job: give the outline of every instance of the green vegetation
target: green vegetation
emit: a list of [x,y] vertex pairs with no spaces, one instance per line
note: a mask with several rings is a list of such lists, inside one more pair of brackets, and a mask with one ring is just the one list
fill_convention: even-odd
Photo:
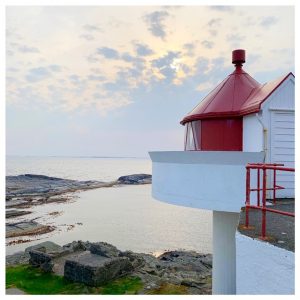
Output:
[[182,285],[177,285],[166,283],[165,283],[160,286],[160,287],[156,289],[150,290],[148,294],[157,295],[186,295],[188,294],[187,287],[186,287]]
[[143,287],[143,283],[139,277],[123,277],[112,282],[107,284],[108,285],[103,286],[101,294],[113,295],[132,294],[136,294]]
[[144,286],[140,278],[129,276],[121,278],[100,287],[90,287],[83,284],[70,282],[63,277],[55,275],[50,273],[46,273],[37,268],[34,268],[28,265],[21,265],[14,267],[10,267],[6,269],[6,288],[15,287],[20,289],[29,294],[38,295],[72,294],[108,294],[112,295],[131,294],[136,294]]

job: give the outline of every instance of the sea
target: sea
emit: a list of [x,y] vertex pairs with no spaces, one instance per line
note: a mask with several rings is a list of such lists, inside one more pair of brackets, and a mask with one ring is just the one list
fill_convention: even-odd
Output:
[[[74,199],[70,202],[41,205],[28,208],[32,213],[14,220],[20,221],[28,219],[34,219],[38,222],[57,227],[53,232],[35,237],[23,237],[18,239],[30,239],[30,242],[6,246],[6,254],[12,254],[34,244],[49,240],[61,245],[77,240],[94,242],[103,241],[114,245],[121,250],[130,250],[136,252],[150,253],[156,255],[169,250],[192,250],[202,253],[212,253],[212,213],[209,211],[172,205],[154,199],[151,194],[151,184],[144,185],[122,186],[103,188],[73,193]],[[109,181],[116,180],[119,176],[141,173],[151,174],[151,160],[147,158],[99,157],[26,157],[8,156],[6,160],[6,175],[35,174],[78,180],[90,180]]]

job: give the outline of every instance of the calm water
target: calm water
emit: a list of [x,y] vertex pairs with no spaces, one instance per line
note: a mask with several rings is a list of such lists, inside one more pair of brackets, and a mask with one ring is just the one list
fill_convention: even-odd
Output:
[[[38,222],[57,226],[57,230],[51,233],[39,236],[39,242],[50,240],[63,245],[74,240],[105,241],[113,244],[122,250],[130,250],[140,252],[152,253],[175,249],[195,250],[199,252],[210,253],[212,248],[211,233],[212,229],[211,218],[211,212],[207,211],[170,205],[156,200],[151,197],[151,185],[143,185],[141,186],[129,186],[104,188],[76,193],[77,198],[72,203],[53,204],[38,206],[29,209],[32,213],[29,218],[33,219],[39,217]],[[27,158],[8,158],[7,163],[7,175],[30,173],[84,180],[89,179],[94,179],[107,181],[115,179],[122,175],[133,173],[151,173],[151,161],[144,159],[108,159],[74,158]],[[21,250],[38,241],[6,247],[8,254]],[[59,212],[56,216],[48,215],[54,212]],[[27,216],[17,218],[21,220],[29,217]]]

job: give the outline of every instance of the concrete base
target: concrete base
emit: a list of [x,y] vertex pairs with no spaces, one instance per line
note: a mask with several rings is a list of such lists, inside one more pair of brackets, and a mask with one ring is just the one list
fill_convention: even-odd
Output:
[[212,293],[217,295],[236,294],[236,243],[235,238],[236,228],[238,224],[239,217],[239,213],[222,212],[218,211],[213,211],[213,270]]

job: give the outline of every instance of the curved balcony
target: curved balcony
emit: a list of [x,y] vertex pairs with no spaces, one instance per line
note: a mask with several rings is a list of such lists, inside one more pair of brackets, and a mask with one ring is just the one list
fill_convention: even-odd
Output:
[[177,205],[210,210],[230,212],[239,212],[245,202],[246,178],[246,171],[245,167],[247,163],[257,163],[263,161],[263,152],[218,151],[167,151],[163,152],[149,152],[153,163],[152,178],[152,194],[154,198],[168,203]]

